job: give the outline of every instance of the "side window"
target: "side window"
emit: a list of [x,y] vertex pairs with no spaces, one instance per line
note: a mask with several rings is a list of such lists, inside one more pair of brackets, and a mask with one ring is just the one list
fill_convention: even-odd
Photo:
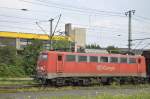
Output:
[[58,61],[62,61],[62,55],[58,55]]
[[100,62],[108,62],[108,57],[100,57]]
[[136,63],[136,59],[134,58],[129,58],[129,63],[131,64],[135,64]]
[[120,58],[120,63],[127,63],[127,58]]
[[90,62],[98,62],[98,57],[96,56],[90,56]]
[[66,61],[70,62],[75,61],[76,61],[75,55],[67,55],[66,57]]
[[110,62],[113,63],[118,63],[118,58],[116,57],[110,57]]
[[78,61],[81,62],[87,62],[87,56],[78,56]]

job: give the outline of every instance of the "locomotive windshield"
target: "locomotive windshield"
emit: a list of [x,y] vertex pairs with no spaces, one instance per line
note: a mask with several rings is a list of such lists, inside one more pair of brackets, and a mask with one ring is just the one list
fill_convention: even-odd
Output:
[[46,54],[40,54],[39,59],[40,60],[47,60],[48,59],[48,55]]

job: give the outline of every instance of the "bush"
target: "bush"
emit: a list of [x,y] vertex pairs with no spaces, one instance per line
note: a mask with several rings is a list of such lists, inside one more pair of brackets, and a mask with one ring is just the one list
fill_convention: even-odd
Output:
[[17,52],[15,48],[10,46],[6,46],[4,47],[0,47],[0,57],[1,55],[0,60],[0,76],[3,77],[20,77],[25,75],[25,74],[22,64],[22,59],[19,55],[18,56],[16,52]]
[[3,77],[24,77],[25,75],[24,70],[18,66],[13,65],[1,64],[0,65],[0,76]]
[[23,61],[22,65],[24,66],[24,70],[26,74],[26,75],[30,76],[35,75],[36,71],[36,67],[38,56],[43,47],[43,45],[41,41],[37,40],[33,40],[31,45],[26,46],[24,50],[23,51],[22,55]]

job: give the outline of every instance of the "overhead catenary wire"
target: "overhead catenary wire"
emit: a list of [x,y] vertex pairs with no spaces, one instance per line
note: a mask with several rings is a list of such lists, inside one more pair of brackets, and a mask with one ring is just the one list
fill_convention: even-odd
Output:
[[[103,32],[103,29],[107,29],[105,28],[109,29],[113,29],[117,30],[118,29],[113,27],[99,26],[91,26],[90,28],[94,28],[94,27],[101,28]],[[0,22],[14,23],[27,23],[29,22],[28,21],[20,22],[14,21],[0,20]],[[88,27],[90,26],[88,25],[78,24],[74,24],[73,22],[73,25],[85,27],[85,28],[90,29]],[[10,17],[14,18],[15,17],[15,18],[24,19],[30,20],[30,17],[29,19],[27,18],[25,18],[12,16],[7,16],[5,17]],[[137,32],[132,34],[137,34],[138,33],[139,34],[144,33],[146,32],[138,31],[140,32],[136,31]],[[39,22],[49,22],[47,20],[43,20],[41,21],[37,21]],[[31,24],[34,24],[36,21],[34,21],[30,23],[29,21],[30,25]],[[1,15],[0,14],[0,16],[1,16]],[[4,16],[5,16],[5,15],[4,14]],[[31,20],[32,20],[32,19],[31,18]],[[121,29],[117,28],[120,29],[118,31]],[[97,29],[95,29],[95,30],[96,30]],[[125,31],[125,30],[124,29],[124,31]],[[148,34],[149,34],[149,33],[148,32]]]
[[150,19],[149,21],[140,19],[136,17],[134,17],[133,20],[141,22],[141,23],[150,24]]
[[[50,14],[46,14],[48,13],[48,11],[40,10],[36,10],[25,8],[20,9],[22,8],[16,8],[8,7],[4,7],[0,6],[0,10],[2,7],[3,9],[12,10],[17,10],[23,12],[21,11],[27,12],[23,14],[30,13],[32,13],[34,12],[42,14],[43,17],[53,17],[48,15]],[[58,15],[54,17],[53,18],[59,17],[58,16]],[[35,14],[33,14],[33,15],[34,15]],[[44,14],[44,15],[43,16],[43,14]],[[40,14],[40,16],[41,16],[41,15]],[[46,15],[48,16],[45,16]]]
[[[9,15],[1,14],[0,13],[0,17],[4,17],[11,18],[21,19],[31,21],[35,20],[36,21],[41,19],[32,18],[28,18],[16,16]],[[42,19],[41,21],[43,21]]]
[[47,30],[45,30],[40,26],[38,22],[36,22],[36,24],[41,30],[43,32],[46,34],[47,34],[46,31]]
[[7,27],[19,29],[32,30],[36,30],[36,31],[40,29],[37,29],[29,28],[17,26],[7,25],[0,25],[0,29],[2,27],[9,28]]
[[[123,14],[119,12],[112,12],[112,11],[101,11],[101,10],[97,10],[97,9],[81,8],[81,7],[69,6],[69,7],[72,7],[77,9],[84,9],[84,10],[94,10],[95,11],[95,10],[99,12],[105,12],[105,13],[115,13],[115,14]],[[36,0],[36,1],[44,2],[44,3],[48,3],[42,0]],[[60,6],[63,6],[61,4],[51,3],[55,5],[60,5]],[[1,8],[8,8],[8,9],[12,9],[7,7],[1,7]],[[16,9],[16,8],[14,8],[15,10],[20,10],[20,9]],[[26,2],[26,0],[20,0]],[[143,19],[144,17],[142,17]],[[147,17],[146,19],[148,19]],[[137,16],[140,17],[140,16]],[[32,3],[32,2],[31,2]],[[65,5],[66,6],[66,5]],[[67,5],[68,6],[68,5]]]
[[[120,30],[124,32],[122,33],[126,33],[127,32],[126,29],[123,29],[111,27],[102,26],[92,25],[89,27],[89,25],[80,24],[72,23],[72,25],[85,28],[87,29],[91,29],[96,30],[105,31],[106,29],[111,31],[110,32],[112,31],[110,30],[115,30],[116,32],[116,29],[119,33]],[[133,31],[133,34],[140,34],[145,33],[146,34],[150,34],[150,32],[138,31]],[[64,21],[63,23],[65,23]],[[102,30],[100,30],[100,29],[101,29]]]
[[36,22],[23,21],[24,22],[20,21],[14,21],[10,20],[12,21],[8,20],[4,20],[0,19],[0,24],[1,22],[6,23],[11,23],[18,24],[16,23],[21,24],[32,24],[32,25]]
[[79,7],[68,5],[64,5],[56,3],[55,3],[51,1],[46,2],[45,0],[36,0],[36,1],[44,3],[48,3],[52,5],[54,5],[63,6],[69,8],[67,7],[71,8],[83,10],[87,10],[86,11],[88,10],[96,12],[100,12],[107,13],[120,14],[118,15],[122,14],[123,14],[123,13],[111,11],[107,11],[101,10],[90,8],[84,8],[86,7],[82,8],[84,7]]
[[150,46],[150,43],[146,44],[143,48],[142,46],[142,50],[147,47]]
[[[25,19],[27,19],[26,17]],[[44,21],[44,20],[43,19],[43,21]],[[46,21],[45,20],[45,22],[46,22]]]
[[[45,17],[51,17],[47,14],[46,15],[48,16],[45,16],[45,12],[46,14],[47,12],[48,11],[35,10],[27,9],[27,12],[33,13],[31,12],[37,12],[41,14],[42,12],[42,16]],[[21,11],[23,9],[13,8],[8,7],[10,8],[6,7],[0,7],[1,8],[9,10],[14,10]],[[100,14],[98,16],[118,16],[116,15],[112,15],[104,14]],[[87,15],[88,14],[88,16],[90,13],[89,14],[87,12],[87,14],[82,13],[84,15],[87,16]],[[69,14],[73,14],[73,12],[69,12]],[[81,13],[80,14],[77,15],[81,15]],[[98,15],[94,15],[96,16]],[[43,19],[42,21],[44,21]],[[65,11],[65,13],[66,13],[66,12]],[[44,14],[44,15],[43,16],[43,14]],[[41,16],[41,15],[40,14],[40,16]],[[22,17],[22,19],[23,19],[23,18]],[[25,17],[25,19],[26,19],[26,18]],[[31,18],[31,20],[32,20],[32,19]],[[34,19],[33,18],[33,20],[34,20]]]
[[135,15],[135,17],[145,20],[150,21],[150,18],[145,17],[137,15]]
[[61,17],[63,15],[60,14],[57,22],[53,32],[52,35],[53,37],[55,33],[58,25]]
[[[108,27],[103,27],[103,26],[102,27],[98,27],[98,26],[91,26],[90,28],[87,28],[87,27],[90,27],[88,25],[83,25],[83,24],[73,24],[73,25],[84,26],[85,27],[86,26],[87,29],[90,29],[95,27],[103,29],[102,28],[108,28],[108,29],[111,29],[111,28]],[[7,21],[7,20],[1,20],[1,22],[7,22],[7,23],[24,23],[24,22],[20,22],[20,21],[18,22],[17,21]],[[22,19],[21,17],[15,17],[20,19],[20,18]],[[26,20],[25,23],[28,23]],[[47,20],[45,22],[49,22]],[[31,23],[35,23],[35,22],[31,22]],[[115,28],[112,28],[112,29],[115,29]],[[11,16],[8,16],[11,17]],[[13,17],[13,16],[12,17]],[[24,18],[23,18],[24,19]],[[26,18],[25,18],[26,19]],[[40,21],[41,22],[41,21]],[[43,22],[43,21],[42,22]],[[30,23],[30,22],[29,23]],[[94,29],[93,30],[94,30]],[[95,29],[96,30],[96,29]]]
[[[90,28],[88,28],[89,27],[89,25],[83,25],[83,24],[72,24],[77,26],[84,26],[86,29],[90,29],[90,30],[97,30],[97,31],[106,31],[105,29],[109,29],[108,32],[115,32],[115,31],[111,31],[111,29],[115,30],[114,29],[118,31],[120,30],[117,30],[116,28],[104,27],[104,26],[100,27],[99,26],[92,26]],[[6,20],[1,22],[5,22],[5,21],[9,23],[23,23],[23,22],[12,22],[12,21],[9,22],[9,21]],[[138,33],[141,34],[141,33],[146,33],[141,31],[139,32],[138,31],[136,33],[133,34],[138,34]],[[15,17],[20,19],[20,17]],[[23,19],[26,19],[26,18],[23,18]],[[28,22],[25,22],[25,23],[28,23]],[[9,16],[10,18],[11,16]],[[35,23],[34,21],[33,23]],[[96,29],[95,27],[97,27]],[[99,30],[98,28],[100,28]],[[149,34],[148,32],[147,34]],[[12,17],[13,17],[13,16]],[[21,19],[22,19],[22,18]],[[47,22],[47,21],[46,21]],[[101,29],[101,30],[100,30]]]
[[117,12],[105,11],[103,11],[98,10],[97,12],[95,8],[95,12],[91,9],[87,9],[89,10],[80,8],[69,7],[60,5],[55,5],[50,3],[50,4],[38,2],[32,2],[34,1],[30,2],[32,1],[21,0],[22,2],[31,3],[29,4],[39,5],[47,7],[52,7],[57,8],[63,10],[71,11],[83,13],[88,14],[88,15],[93,13],[94,14],[99,14],[99,15],[103,13],[103,14],[110,15],[114,16],[112,15],[117,16],[124,17],[122,13],[122,16],[121,13]]
[[[113,28],[109,28],[107,25],[106,27],[100,27],[98,26],[97,27],[96,26],[94,27],[94,26],[91,26],[89,27],[89,25],[85,25],[88,26],[88,27],[85,28],[98,31],[102,33],[102,31],[104,32],[114,32],[109,34],[116,34],[117,32],[111,30],[114,30],[114,27]],[[82,8],[80,9],[80,8],[77,10],[77,8],[75,8],[75,10],[72,10],[71,7],[68,7],[67,9],[64,6],[65,10],[67,10],[72,12],[72,11],[74,12],[75,11],[75,12],[80,12],[81,9],[81,12],[83,14],[84,13],[84,14],[91,14],[88,11],[82,10]],[[106,14],[106,15],[109,15],[112,16],[112,13],[107,13],[107,12],[93,12],[93,14],[98,14],[98,15],[101,15],[102,14],[103,15],[104,14],[105,15]],[[115,14],[115,13],[113,13],[114,15],[116,15],[116,16],[120,16],[120,14]],[[122,33],[127,33],[125,31],[120,30]],[[58,6],[58,8],[60,9],[60,8],[63,8],[63,6]],[[119,29],[115,29],[116,30],[118,31],[119,34]],[[109,29],[109,30],[105,30],[105,29]],[[42,1],[42,0],[39,0],[39,1]],[[68,10],[69,8],[70,10]],[[35,19],[37,21],[37,19]],[[136,32],[137,34],[138,32]],[[77,24],[76,24],[77,27]],[[81,26],[81,25],[78,25]],[[103,29],[101,30],[101,29]],[[139,33],[140,34],[140,32]],[[45,4],[45,3],[44,4]],[[49,5],[49,4],[48,4]],[[76,10],[76,11],[75,10]],[[79,11],[78,10],[79,10]],[[42,21],[41,21],[42,22]],[[142,22],[142,21],[141,21]],[[75,25],[75,24],[74,24]],[[142,35],[142,34],[141,35]]]
[[137,43],[133,50],[137,50],[136,49],[140,44],[143,44],[141,43],[145,40],[141,40],[138,44]]

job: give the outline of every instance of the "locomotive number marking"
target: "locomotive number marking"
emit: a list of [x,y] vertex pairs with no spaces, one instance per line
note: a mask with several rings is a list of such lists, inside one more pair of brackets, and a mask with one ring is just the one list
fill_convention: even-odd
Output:
[[102,65],[98,65],[96,69],[99,71],[114,71],[115,69],[115,67]]

